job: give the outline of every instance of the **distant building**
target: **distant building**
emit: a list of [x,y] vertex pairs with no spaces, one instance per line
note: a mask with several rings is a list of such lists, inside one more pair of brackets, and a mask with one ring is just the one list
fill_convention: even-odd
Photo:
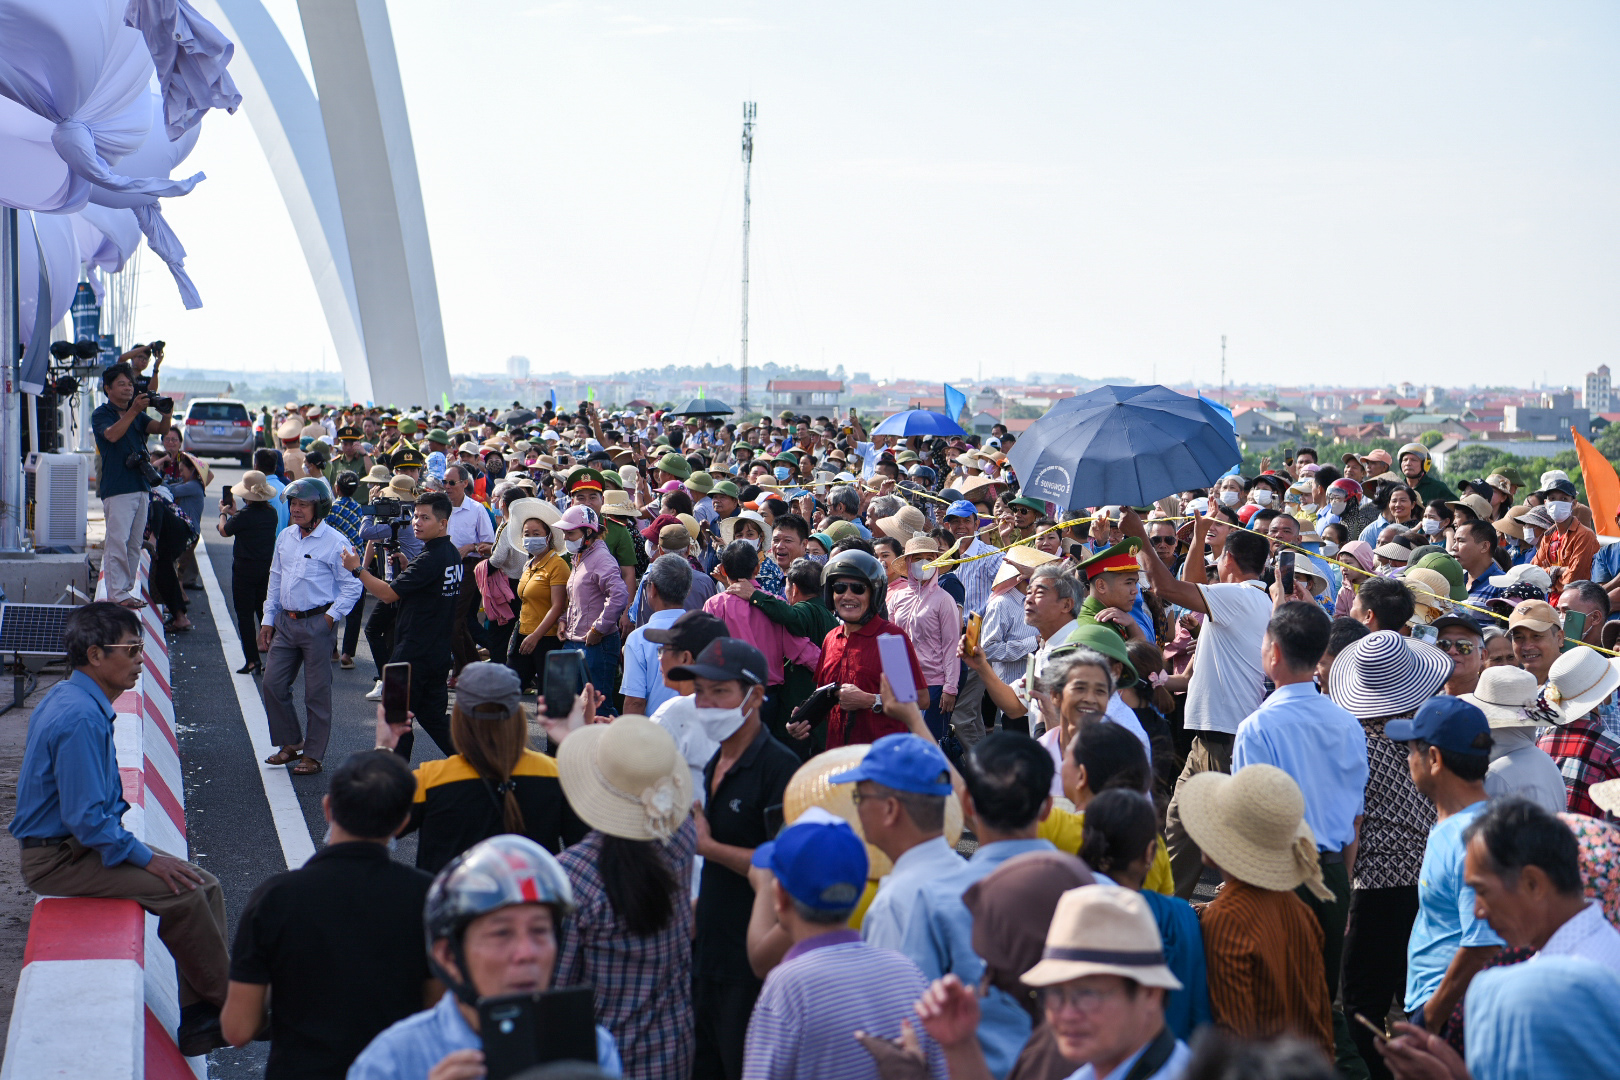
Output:
[[844,382],[837,380],[771,380],[767,383],[766,390],[773,409],[817,410],[821,412],[829,413],[839,408],[841,395],[844,391]]
[[530,360],[524,356],[514,355],[507,358],[506,365],[506,372],[509,377],[515,379],[528,379],[530,374]]
[[1561,441],[1567,439],[1572,426],[1582,435],[1589,435],[1591,412],[1573,407],[1573,394],[1544,395],[1544,407],[1505,406],[1501,432],[1524,434],[1532,438],[1554,438]]
[[1600,365],[1595,372],[1589,372],[1585,377],[1585,391],[1582,403],[1589,413],[1596,415],[1609,412],[1612,404],[1610,369],[1605,365]]

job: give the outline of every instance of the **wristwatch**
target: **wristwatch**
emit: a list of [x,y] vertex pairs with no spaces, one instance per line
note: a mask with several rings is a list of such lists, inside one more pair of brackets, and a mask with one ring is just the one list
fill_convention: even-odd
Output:
[[882,702],[881,697],[879,694],[870,708],[873,713],[882,713]]

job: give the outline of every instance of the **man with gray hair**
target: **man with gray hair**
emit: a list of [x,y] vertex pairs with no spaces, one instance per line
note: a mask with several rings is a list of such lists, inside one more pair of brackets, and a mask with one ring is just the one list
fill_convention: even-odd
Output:
[[[906,504],[905,500],[897,495],[885,495],[874,498],[868,506],[866,516],[868,521],[874,525],[883,519],[891,517],[898,513]],[[900,537],[903,544],[906,537]]]
[[662,555],[651,563],[644,577],[640,602],[647,621],[626,638],[624,649],[624,667],[621,685],[625,714],[649,715],[665,702],[677,696],[676,691],[665,684],[659,659],[659,646],[646,638],[648,628],[660,630],[670,627],[686,610],[685,603],[696,575],[682,555],[670,553]]
[[848,521],[855,525],[863,539],[871,540],[871,532],[861,521],[860,495],[853,486],[848,484],[839,484],[829,489],[827,496],[827,513],[829,519]]

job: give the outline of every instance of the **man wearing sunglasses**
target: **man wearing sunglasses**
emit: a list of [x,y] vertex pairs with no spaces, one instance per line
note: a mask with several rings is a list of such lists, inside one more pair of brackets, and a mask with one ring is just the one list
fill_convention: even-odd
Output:
[[1452,673],[1445,686],[1445,693],[1454,696],[1473,693],[1483,670],[1484,650],[1483,629],[1472,616],[1458,611],[1443,616],[1432,622],[1438,633],[1436,644],[1453,662]]
[[878,558],[856,548],[834,554],[823,569],[823,599],[841,622],[825,636],[815,681],[818,686],[839,683],[838,707],[832,710],[828,720],[827,748],[874,741],[887,734],[908,730],[903,722],[892,719],[883,712],[879,689],[883,668],[878,638],[883,635],[897,635],[904,642],[916,689],[928,686],[912,646],[903,629],[886,618],[887,573]]
[[72,673],[43,696],[28,723],[28,738],[17,786],[16,814],[8,828],[21,844],[21,868],[25,883],[40,895],[131,899],[160,919],[158,933],[173,955],[178,973],[181,1018],[176,1042],[184,1056],[195,1056],[226,1045],[218,1016],[226,998],[229,965],[223,894],[216,877],[180,858],[150,847],[124,829],[121,818],[127,810],[114,747],[114,700],[137,684],[143,665],[141,624],[134,612],[104,600],[75,609],[64,624],[64,643]]

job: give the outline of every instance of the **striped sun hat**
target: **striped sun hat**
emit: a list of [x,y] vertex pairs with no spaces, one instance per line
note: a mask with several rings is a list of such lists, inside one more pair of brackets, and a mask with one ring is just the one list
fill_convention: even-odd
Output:
[[1332,666],[1329,689],[1331,699],[1361,720],[1408,714],[1442,689],[1452,670],[1454,664],[1445,652],[1428,644],[1407,638],[1392,630],[1382,630],[1363,637],[1339,653]]

